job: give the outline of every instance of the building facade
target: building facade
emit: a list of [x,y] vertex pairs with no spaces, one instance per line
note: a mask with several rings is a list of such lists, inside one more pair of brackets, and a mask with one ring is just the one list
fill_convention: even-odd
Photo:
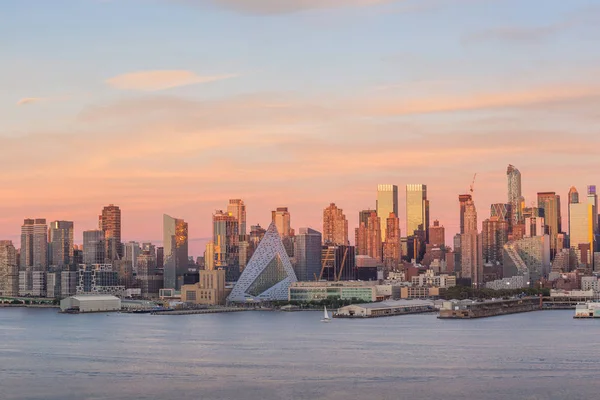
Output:
[[[376,213],[380,220],[381,221],[385,221],[389,217],[390,213],[394,213],[394,215],[398,216],[398,188],[396,185],[388,184],[379,184],[377,190]],[[386,234],[384,230],[381,238],[384,242],[386,238]]]
[[332,203],[323,210],[323,244],[330,245],[348,245],[348,222],[344,214],[342,209],[338,208],[334,203]]
[[19,267],[17,263],[17,252],[12,242],[8,240],[2,240],[0,243],[0,296],[15,297],[19,295]]
[[427,198],[427,186],[422,184],[408,184],[406,187],[406,204],[407,226],[406,236],[410,236],[415,234],[415,231],[421,230],[425,232],[425,242],[427,242],[429,238],[429,201]]
[[512,165],[507,166],[507,184],[508,202],[511,206],[512,214],[511,216],[512,220],[512,226],[516,225],[520,223],[522,219],[521,211],[522,199],[521,174],[519,170]]
[[121,259],[123,256],[123,252],[121,238],[121,211],[119,207],[111,204],[103,208],[102,213],[99,218],[99,228],[104,231],[105,241],[105,255],[106,259],[111,261]]
[[238,235],[247,235],[246,226],[246,206],[243,201],[244,200],[238,199],[230,199],[227,209],[228,214],[233,215],[237,219],[238,223]]
[[308,281],[313,280],[320,275],[322,265],[321,262],[321,246],[322,240],[321,233],[310,228],[300,228],[299,233],[295,238],[294,246],[295,246],[294,252],[295,258],[294,268],[298,281]]
[[182,219],[174,218],[165,214],[163,217],[163,239],[164,259],[163,263],[164,273],[164,288],[169,289],[180,289],[182,278],[188,268],[188,224]]
[[53,221],[50,225],[50,265],[59,266],[66,266],[74,264],[74,225],[72,221]]

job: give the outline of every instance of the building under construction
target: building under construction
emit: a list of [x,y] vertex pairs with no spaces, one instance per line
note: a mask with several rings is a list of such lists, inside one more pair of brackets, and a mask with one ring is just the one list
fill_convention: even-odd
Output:
[[355,250],[354,246],[323,246],[321,254],[322,268],[317,280],[336,281],[340,281],[357,280],[357,274],[355,262]]

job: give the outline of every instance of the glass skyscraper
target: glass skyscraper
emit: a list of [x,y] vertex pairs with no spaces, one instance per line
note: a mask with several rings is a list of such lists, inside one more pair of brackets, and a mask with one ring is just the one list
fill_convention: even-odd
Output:
[[507,174],[508,202],[511,206],[512,215],[511,222],[511,226],[514,226],[521,222],[522,218],[521,211],[522,193],[521,178],[521,174],[519,170],[515,167],[513,165],[509,165],[507,169]]
[[[391,212],[395,214],[394,215],[398,216],[398,188],[396,185],[388,184],[378,184],[377,196],[376,209],[377,215],[384,224]],[[385,234],[385,230],[382,230],[382,241],[385,241],[386,237]]]
[[321,267],[321,248],[322,236],[320,232],[309,228],[300,228],[299,233],[295,238],[294,244],[295,264],[294,270],[299,281],[310,281],[314,280],[314,277],[320,275]]
[[163,217],[163,222],[164,274],[164,289],[180,289],[180,279],[187,270],[188,264],[188,224],[182,219],[176,219],[165,214]]
[[73,222],[69,221],[53,221],[50,225],[50,265],[61,266],[67,266],[74,263],[73,255],[74,253],[74,229]]
[[425,232],[426,241],[428,240],[429,222],[429,202],[427,198],[427,186],[423,184],[408,184],[406,187],[406,204],[407,226],[406,236],[410,236],[415,234],[415,231],[421,230]]

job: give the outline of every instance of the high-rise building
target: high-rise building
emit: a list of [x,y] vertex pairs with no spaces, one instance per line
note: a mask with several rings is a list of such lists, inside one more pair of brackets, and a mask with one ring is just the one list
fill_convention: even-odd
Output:
[[119,207],[111,204],[103,208],[102,213],[99,218],[100,229],[104,231],[105,237],[105,247],[106,245],[105,255],[106,259],[111,261],[121,259],[123,256],[123,252],[121,238],[121,211]]
[[210,241],[206,243],[204,255],[205,263],[205,269],[208,270],[214,270],[215,268],[215,249],[214,242]]
[[39,272],[46,272],[48,265],[48,227],[45,219],[35,219],[33,231],[33,270]]
[[466,208],[466,206],[467,202],[472,200],[472,195],[470,194],[462,194],[460,195],[459,196],[459,202],[460,224],[460,234],[461,234],[465,233],[464,224],[464,215]]
[[163,237],[164,259],[163,265],[164,271],[164,289],[179,289],[182,283],[183,275],[187,272],[188,264],[188,225],[184,220],[171,217],[165,214],[163,217]]
[[63,266],[74,265],[74,233],[73,222],[69,221],[53,221],[50,225],[50,265],[59,266]]
[[508,221],[500,218],[499,216],[494,216],[482,222],[482,254],[484,263],[495,265],[500,265],[503,261],[503,250],[504,246],[508,241]]
[[445,230],[444,226],[440,226],[439,220],[435,220],[429,230],[429,244],[436,246],[445,246]]
[[[380,221],[385,221],[389,217],[390,213],[394,213],[394,215],[398,216],[398,189],[397,185],[387,184],[378,184],[377,196],[376,209],[377,215],[380,219]],[[382,233],[382,241],[385,241],[386,237],[385,230]]]
[[381,225],[381,221],[376,212],[372,212],[368,219],[368,223],[366,232],[367,246],[367,255],[381,262],[382,260],[382,240]]
[[383,263],[386,268],[393,271],[397,269],[400,263],[402,254],[401,253],[401,236],[399,220],[395,213],[390,213],[386,220],[386,238],[383,244]]
[[561,213],[560,196],[553,192],[538,192],[537,196],[538,204],[538,208],[543,209],[545,222],[550,239],[551,254],[553,257],[557,250],[557,242],[558,234],[562,232],[562,222]]
[[293,232],[291,228],[291,219],[290,214],[287,207],[278,207],[276,210],[272,211],[272,221],[276,226],[279,233],[282,238],[293,236]]
[[330,246],[324,245],[321,250],[322,270],[319,279],[330,281],[340,281],[353,280],[357,279],[355,251],[354,247],[350,246]]
[[369,218],[374,211],[376,214],[376,210],[367,209],[359,212],[359,219],[358,226],[355,230],[355,237],[356,255],[368,255],[367,244],[368,240],[367,229],[369,222],[368,223]]
[[104,231],[100,230],[92,230],[88,231],[83,231],[83,264],[102,264],[106,261],[105,252],[106,248],[104,236]]
[[517,168],[510,164],[507,169],[508,202],[511,206],[512,214],[512,226],[514,226],[523,221],[521,213],[522,208],[522,197],[521,174]]
[[0,296],[15,297],[19,295],[19,267],[17,263],[17,252],[11,241],[7,240],[2,240],[0,243]]
[[319,276],[321,269],[321,253],[322,237],[320,232],[309,228],[299,228],[299,234],[295,236],[294,247],[295,263],[294,268],[298,281],[310,281]]
[[28,295],[32,289],[32,281],[31,283],[33,268],[33,245],[34,219],[25,219],[21,229],[21,239],[20,256],[19,260],[20,264],[19,273],[19,291],[20,295]]
[[[129,241],[123,245],[123,259],[130,262],[133,271],[137,273],[138,267],[137,260],[142,251],[142,249],[139,243],[134,241]],[[150,244],[152,247],[155,247]]]
[[[582,246],[587,246],[592,254],[595,247],[596,235],[597,214],[595,197],[593,193],[587,197],[587,202],[579,202],[579,197],[575,188],[571,188],[569,195],[570,204],[569,205],[569,225],[570,247],[576,249]],[[588,260],[588,264],[594,260]]]
[[463,279],[470,279],[473,286],[477,288],[482,287],[483,283],[483,268],[482,245],[482,238],[477,229],[477,214],[474,202],[471,200],[465,204],[465,233],[461,235],[461,275]]
[[323,243],[327,245],[348,245],[348,222],[344,214],[342,209],[338,208],[334,203],[330,203],[330,205],[323,210]]
[[246,206],[243,201],[244,200],[238,199],[230,199],[228,204],[227,211],[230,215],[232,215],[237,218],[238,224],[238,229],[239,235],[246,235]]
[[570,223],[571,219],[570,210],[570,205],[573,203],[579,203],[579,195],[577,189],[573,186],[572,186],[569,191],[568,196],[568,220],[569,236],[570,234]]
[[215,257],[214,269],[223,269],[227,271],[227,281],[235,281],[239,276],[240,271],[239,264],[239,244],[238,219],[233,215],[217,210],[213,216],[213,238]]
[[422,184],[408,184],[406,187],[406,203],[407,225],[407,230],[406,235],[410,236],[415,234],[415,231],[421,230],[425,232],[425,241],[429,241],[429,201],[427,198],[427,186]]
[[502,203],[493,203],[490,208],[490,217],[498,217],[498,219],[508,222],[510,227],[511,222],[512,204]]

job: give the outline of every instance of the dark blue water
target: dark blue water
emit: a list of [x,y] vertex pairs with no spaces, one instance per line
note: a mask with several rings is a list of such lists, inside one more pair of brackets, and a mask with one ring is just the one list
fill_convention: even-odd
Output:
[[545,311],[469,321],[442,321],[431,315],[414,315],[365,320],[336,320],[328,324],[320,323],[321,312],[247,312],[211,315],[161,316],[118,314],[62,315],[47,309],[0,309],[0,399],[228,399],[329,399],[333,400],[364,399],[594,399],[600,392],[600,320],[572,320],[573,311]]

